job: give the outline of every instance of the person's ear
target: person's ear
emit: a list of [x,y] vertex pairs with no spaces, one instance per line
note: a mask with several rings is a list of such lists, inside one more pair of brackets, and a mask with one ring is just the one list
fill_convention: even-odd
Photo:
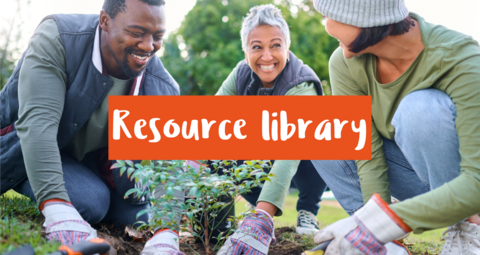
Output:
[[246,52],[244,52],[245,56],[245,60],[247,64],[248,65],[249,65],[248,60],[248,56]]
[[99,25],[102,30],[106,32],[108,32],[109,27],[111,24],[111,20],[110,16],[106,13],[106,11],[102,9],[100,13],[99,20]]

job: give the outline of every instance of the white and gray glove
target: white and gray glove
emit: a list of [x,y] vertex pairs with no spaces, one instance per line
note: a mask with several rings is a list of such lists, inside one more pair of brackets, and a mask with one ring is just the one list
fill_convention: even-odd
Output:
[[341,254],[356,255],[361,255],[365,254],[370,255],[406,255],[410,254],[406,248],[395,240],[411,232],[411,229],[391,210],[386,202],[384,202],[378,194],[374,194],[368,202],[351,217],[341,220],[319,231],[314,237],[314,242],[317,244],[332,240],[326,250],[325,255]]
[[159,255],[163,254],[178,255],[184,255],[184,253],[179,251],[179,236],[177,232],[170,230],[166,229],[157,231],[153,237],[147,242],[144,248],[141,253],[141,255]]
[[275,242],[274,233],[274,225],[272,217],[266,212],[260,209],[256,209],[256,213],[248,216],[245,219],[234,234],[229,237],[217,254],[218,255],[264,255],[268,254],[269,246],[271,242]]
[[50,199],[41,204],[41,212],[45,217],[45,221],[43,225],[45,227],[46,237],[49,241],[54,240],[58,241],[65,245],[71,245],[86,240],[97,237],[96,230],[91,227],[81,216],[71,203],[57,199]]

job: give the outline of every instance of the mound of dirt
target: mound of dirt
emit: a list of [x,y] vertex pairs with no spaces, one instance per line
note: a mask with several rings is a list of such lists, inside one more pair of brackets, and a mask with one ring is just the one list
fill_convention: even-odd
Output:
[[294,255],[300,255],[304,250],[296,244],[289,240],[283,240],[281,236],[285,233],[294,233],[294,241],[298,241],[302,240],[302,236],[298,234],[296,234],[295,229],[291,227],[283,227],[281,228],[275,229],[275,236],[277,240],[275,243],[271,244],[269,250],[269,254],[281,255],[285,255],[289,254]]

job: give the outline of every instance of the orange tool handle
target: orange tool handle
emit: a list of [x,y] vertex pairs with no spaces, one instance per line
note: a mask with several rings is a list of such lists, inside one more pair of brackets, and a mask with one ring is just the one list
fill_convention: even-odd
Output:
[[109,251],[110,247],[109,243],[103,239],[99,238],[92,238],[92,239],[75,244],[69,247],[69,246],[62,245],[59,249],[60,252],[65,255],[92,255],[97,253],[101,254],[105,254]]

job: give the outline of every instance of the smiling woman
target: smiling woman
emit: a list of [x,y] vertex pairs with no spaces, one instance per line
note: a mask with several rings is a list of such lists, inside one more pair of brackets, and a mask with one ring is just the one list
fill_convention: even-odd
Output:
[[283,70],[287,62],[288,56],[288,46],[281,29],[275,26],[261,25],[250,32],[248,39],[248,44],[245,50],[245,58],[250,67],[259,77],[264,88],[272,88],[276,78]]
[[277,77],[283,70],[288,60],[288,52],[290,45],[290,34],[288,26],[284,20],[275,19],[275,13],[268,11],[267,5],[258,9],[251,8],[251,15],[247,16],[247,22],[244,22],[241,30],[242,46],[245,56],[246,62],[250,67],[259,77],[264,88],[272,88]]
[[[245,56],[245,60],[239,62],[219,89],[216,95],[261,95],[265,96],[274,95],[307,95],[312,96],[323,95],[320,80],[310,67],[306,65],[290,51],[290,33],[288,25],[282,16],[281,11],[272,4],[252,7],[243,22],[241,32],[242,46]],[[256,209],[268,216],[281,216],[286,194],[292,180],[299,189],[298,213],[296,232],[302,234],[310,234],[319,230],[315,216],[319,208],[318,203],[322,194],[326,187],[323,181],[313,167],[310,161],[290,160],[276,160],[271,171],[277,178],[271,182],[265,183],[265,187],[252,190],[252,194],[247,194],[243,196],[251,205],[257,205]],[[262,246],[255,246],[255,250],[262,251],[268,248],[272,234],[270,229],[263,229],[264,237],[259,240],[244,241],[241,248],[236,238],[230,238],[218,254],[237,254],[250,249],[260,240]],[[274,226],[271,217],[258,216],[249,218],[238,229],[234,237],[256,231],[258,221],[265,226]],[[232,245],[234,246],[235,253],[231,253]]]

